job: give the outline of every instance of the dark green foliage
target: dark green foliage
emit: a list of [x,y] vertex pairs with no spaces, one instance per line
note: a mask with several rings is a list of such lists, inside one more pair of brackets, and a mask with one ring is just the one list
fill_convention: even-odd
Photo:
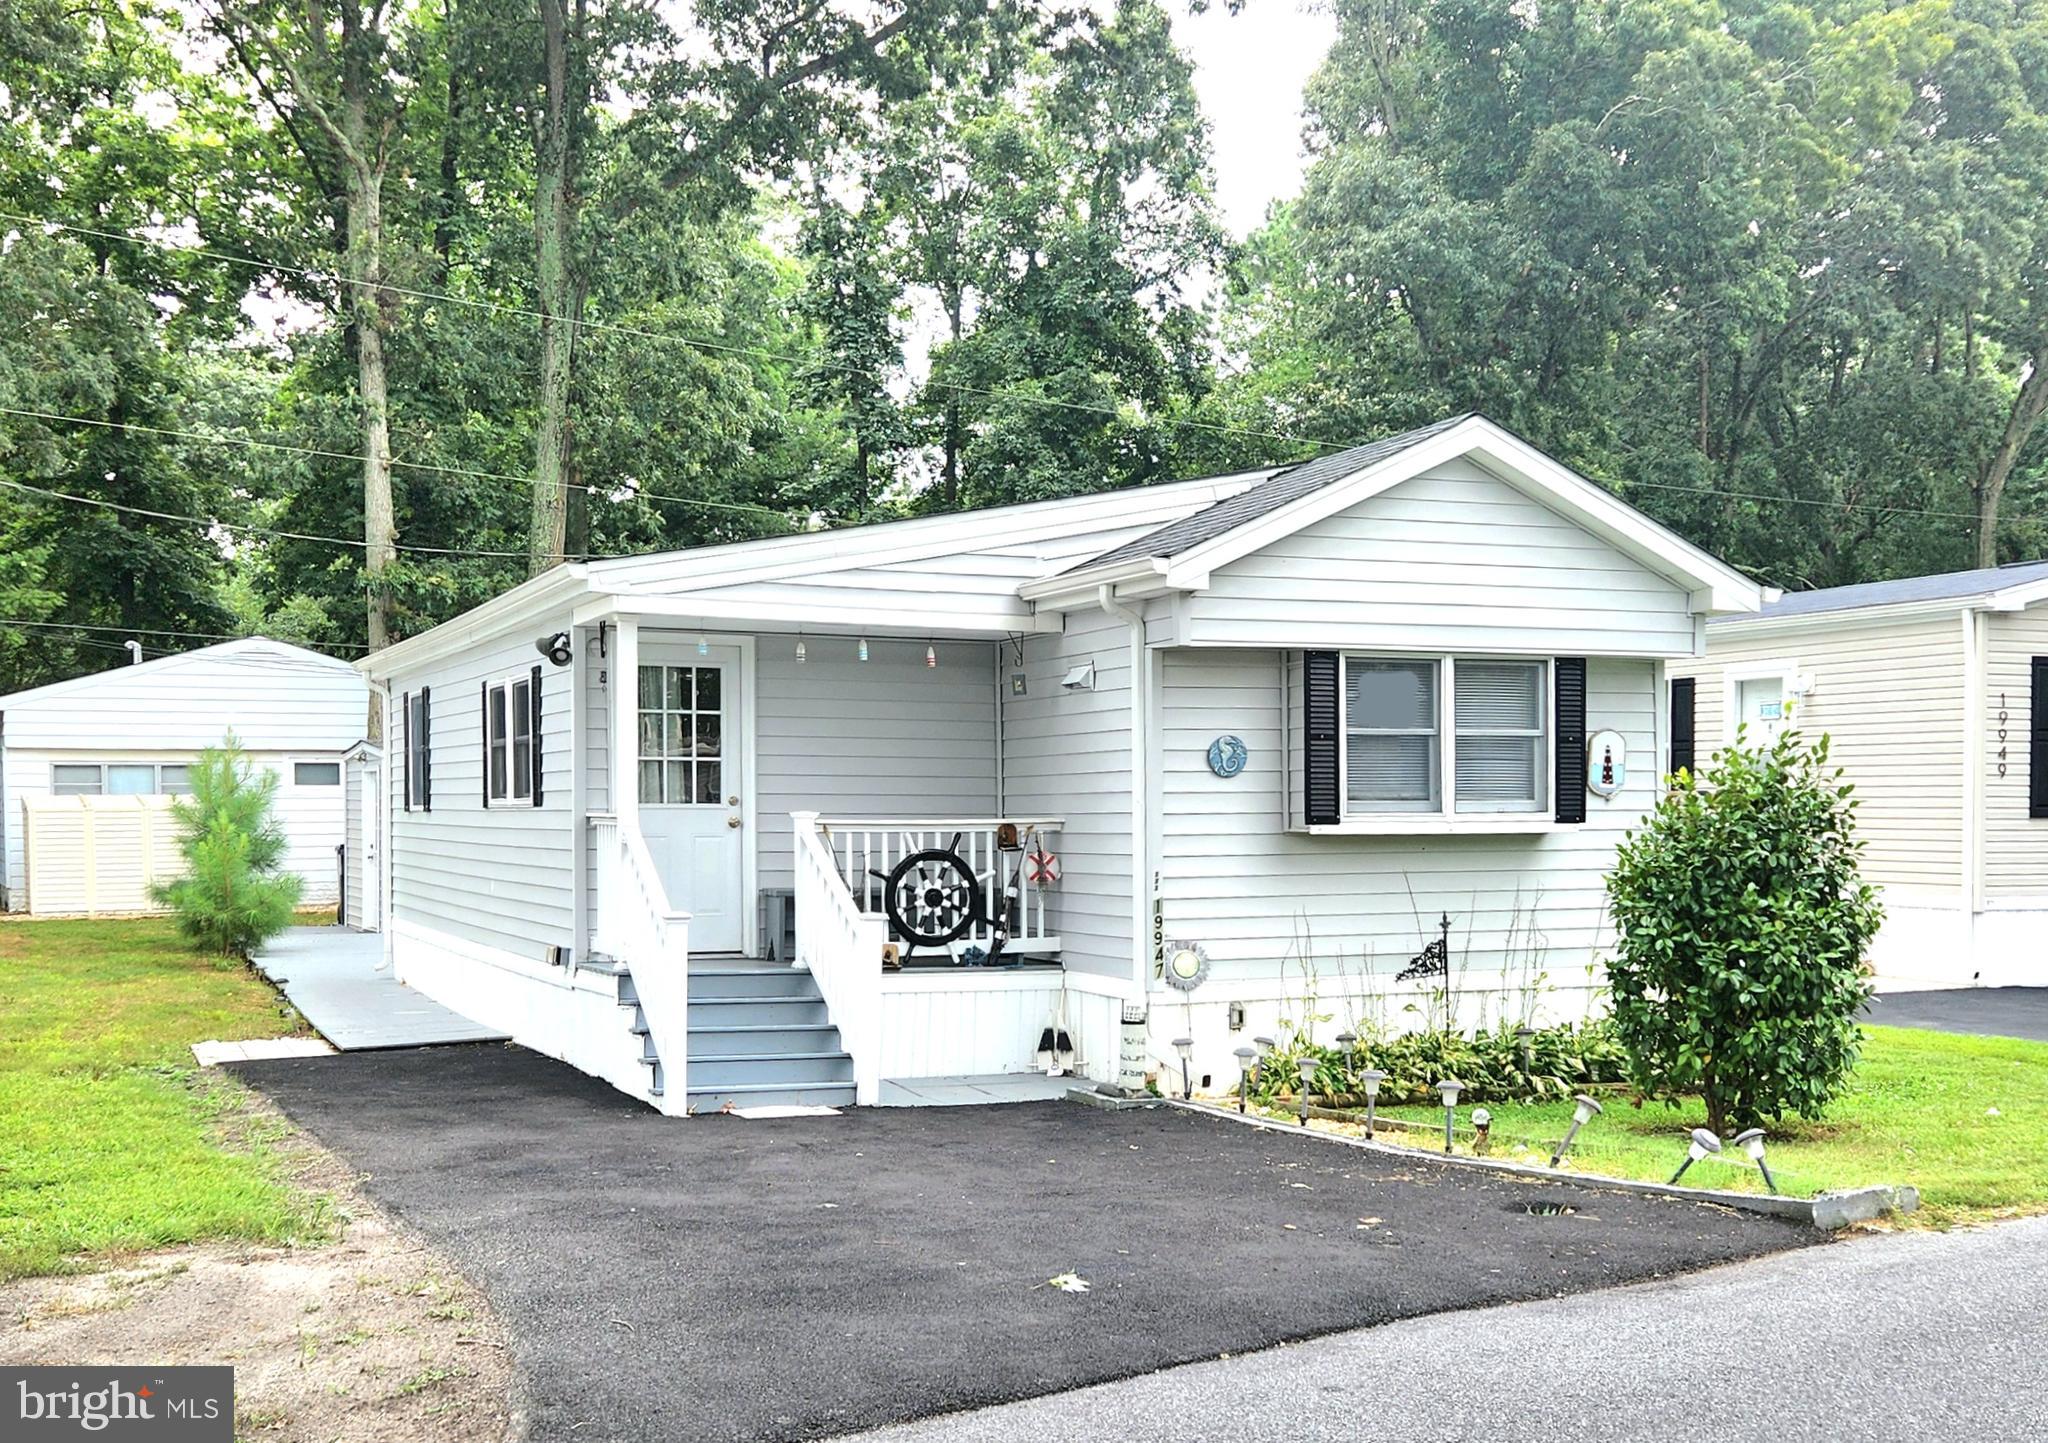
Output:
[[291,924],[302,886],[300,877],[280,871],[288,841],[272,813],[278,778],[274,771],[257,772],[230,735],[219,748],[207,748],[190,768],[191,794],[173,802],[185,875],[153,887],[153,898],[174,911],[180,932],[194,944],[218,955],[245,957]]
[[1297,1093],[1299,1059],[1312,1055],[1318,1060],[1311,1092],[1318,1097],[1362,1098],[1356,1074],[1373,1067],[1389,1074],[1381,1086],[1380,1100],[1387,1105],[1435,1100],[1435,1082],[1452,1076],[1466,1084],[1461,1099],[1471,1103],[1495,1103],[1513,1100],[1566,1098],[1590,1085],[1624,1081],[1627,1060],[1612,1026],[1604,1021],[1579,1025],[1565,1024],[1537,1030],[1529,1040],[1529,1066],[1524,1066],[1521,1037],[1507,1024],[1469,1038],[1440,1030],[1360,1041],[1349,1055],[1337,1046],[1319,1046],[1296,1037],[1273,1051],[1250,1095],[1259,1102],[1271,1102]]
[[1656,811],[1625,841],[1607,885],[1619,939],[1607,967],[1616,1033],[1629,1053],[1633,1080],[1648,1096],[1670,1099],[1693,1093],[1704,1097],[1711,1126],[1722,1133],[1791,1115],[1818,1119],[1854,1068],[1861,1039],[1858,1017],[1871,992],[1863,959],[1883,917],[1874,889],[1859,879],[1852,790],[1827,763],[1827,737],[1811,746],[1793,729],[1766,747],[1748,747],[1741,735],[1696,778],[1681,771]]

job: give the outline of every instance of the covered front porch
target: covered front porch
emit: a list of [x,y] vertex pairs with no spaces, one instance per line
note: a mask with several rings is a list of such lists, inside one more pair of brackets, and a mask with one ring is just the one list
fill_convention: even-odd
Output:
[[1029,713],[1034,681],[1019,638],[975,636],[970,626],[917,635],[837,627],[737,630],[636,613],[620,605],[577,619],[573,806],[580,817],[575,974],[613,988],[652,1101],[668,1113],[884,1101],[884,1082],[993,1077],[1114,1076],[1117,1007],[1132,987],[1127,952],[1114,972],[1070,964],[1063,929],[1074,896],[1086,915],[1102,885],[1086,818],[1071,853],[1068,818],[1027,807],[1045,794],[1037,758],[1052,730]]

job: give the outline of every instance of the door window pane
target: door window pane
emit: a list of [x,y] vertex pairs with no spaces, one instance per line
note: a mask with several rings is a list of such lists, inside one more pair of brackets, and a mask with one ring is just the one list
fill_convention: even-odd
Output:
[[722,717],[716,712],[697,715],[695,736],[696,752],[699,757],[716,757],[720,755],[721,726]]
[[1348,806],[1361,811],[1434,811],[1440,807],[1440,754],[1437,717],[1438,666],[1428,660],[1384,660],[1350,657],[1346,658],[1346,776]]
[[52,767],[52,791],[58,795],[96,795],[102,793],[102,771],[98,765],[58,764]]
[[700,710],[716,710],[720,708],[721,674],[717,667],[701,667],[696,669],[695,706]]
[[154,793],[156,781],[154,764],[111,764],[107,767],[106,790],[110,795],[148,795]]
[[644,803],[660,803],[663,799],[661,793],[661,763],[657,761],[642,760],[639,765],[639,800]]
[[701,804],[717,804],[721,802],[721,767],[718,761],[699,761],[696,765],[697,788],[694,800]]
[[662,669],[654,666],[640,666],[639,671],[639,705],[642,710],[659,709],[662,704]]

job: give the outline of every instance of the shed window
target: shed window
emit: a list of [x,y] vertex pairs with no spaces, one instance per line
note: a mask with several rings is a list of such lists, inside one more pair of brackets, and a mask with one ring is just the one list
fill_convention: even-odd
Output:
[[487,802],[533,801],[534,756],[533,751],[533,684],[527,675],[486,686]]
[[61,763],[52,765],[52,792],[56,795],[181,795],[190,793],[189,768],[186,764],[115,763]]
[[189,766],[182,764],[168,764],[159,767],[159,792],[168,795],[190,795],[192,791]]
[[293,779],[295,786],[339,786],[341,779],[341,764],[334,762],[294,762]]

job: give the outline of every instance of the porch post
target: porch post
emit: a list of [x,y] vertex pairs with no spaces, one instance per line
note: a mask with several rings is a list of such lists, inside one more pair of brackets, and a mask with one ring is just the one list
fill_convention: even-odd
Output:
[[622,834],[638,836],[638,617],[622,615],[616,618],[611,643],[611,808]]

